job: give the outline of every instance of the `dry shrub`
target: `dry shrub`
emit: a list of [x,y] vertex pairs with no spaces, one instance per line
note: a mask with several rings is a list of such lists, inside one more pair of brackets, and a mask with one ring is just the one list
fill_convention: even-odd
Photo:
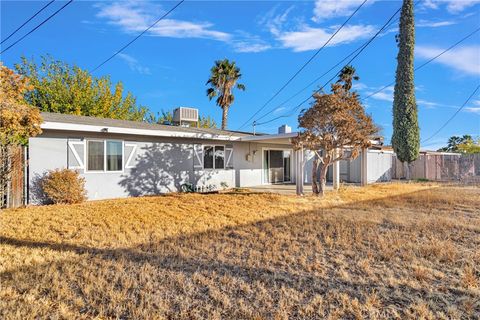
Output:
[[470,266],[465,266],[463,271],[462,280],[464,286],[468,288],[475,288],[479,287],[480,283],[480,280],[477,278],[476,273],[474,268]]
[[50,200],[54,203],[65,204],[69,204],[80,203],[86,200],[85,179],[79,176],[77,171],[66,169],[56,169],[49,172],[42,182],[42,188],[49,200]]

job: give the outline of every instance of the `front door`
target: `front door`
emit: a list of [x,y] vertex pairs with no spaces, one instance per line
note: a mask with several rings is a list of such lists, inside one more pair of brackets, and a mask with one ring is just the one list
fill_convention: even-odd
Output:
[[287,182],[291,181],[291,152],[288,150],[264,150],[264,183],[280,183]]

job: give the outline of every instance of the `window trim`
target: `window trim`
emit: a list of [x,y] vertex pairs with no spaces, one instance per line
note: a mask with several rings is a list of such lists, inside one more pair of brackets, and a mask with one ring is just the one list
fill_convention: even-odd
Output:
[[[106,139],[92,138],[89,138],[85,139],[85,173],[124,173],[125,163],[125,144],[123,140],[115,139]],[[104,154],[103,158],[104,162],[103,170],[88,170],[88,142],[91,141],[103,142],[103,146]],[[122,163],[121,170],[111,171],[107,170],[107,141],[118,142],[120,142],[122,147]]]
[[[202,164],[203,170],[226,170],[226,160],[228,159],[225,159],[226,153],[226,145],[218,144],[204,144],[206,145],[202,145],[202,155],[203,159]],[[224,155],[224,164],[222,168],[217,168],[215,162],[215,148],[217,147],[223,147]],[[213,147],[214,152],[213,153],[213,168],[205,168],[205,147]]]

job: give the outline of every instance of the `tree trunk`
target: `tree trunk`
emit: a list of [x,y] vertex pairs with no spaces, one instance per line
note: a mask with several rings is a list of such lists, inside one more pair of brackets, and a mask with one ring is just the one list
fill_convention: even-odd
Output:
[[406,180],[411,180],[412,174],[412,165],[413,167],[412,163],[408,163],[408,161],[405,166],[406,174]]
[[320,176],[319,189],[319,193],[318,195],[323,197],[325,193],[326,179],[328,165],[321,163],[320,166]]
[[312,175],[311,179],[312,183],[312,192],[314,195],[318,195],[319,191],[318,176],[318,172],[319,160],[317,156],[315,156],[313,161],[312,164],[312,171],[311,175]]
[[223,112],[222,117],[222,123],[221,128],[222,130],[226,130],[227,126],[228,112],[229,107],[226,106],[222,108]]

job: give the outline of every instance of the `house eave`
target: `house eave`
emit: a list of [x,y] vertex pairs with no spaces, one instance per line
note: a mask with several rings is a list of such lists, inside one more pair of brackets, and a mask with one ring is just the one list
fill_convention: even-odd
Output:
[[218,135],[209,133],[201,132],[196,133],[192,132],[186,132],[171,130],[159,130],[145,129],[129,128],[109,126],[102,126],[79,124],[56,122],[51,122],[47,121],[41,124],[41,129],[46,130],[54,130],[71,131],[84,132],[107,133],[148,136],[165,137],[185,138],[206,139],[212,140],[235,141],[240,139],[240,136],[230,135]]

